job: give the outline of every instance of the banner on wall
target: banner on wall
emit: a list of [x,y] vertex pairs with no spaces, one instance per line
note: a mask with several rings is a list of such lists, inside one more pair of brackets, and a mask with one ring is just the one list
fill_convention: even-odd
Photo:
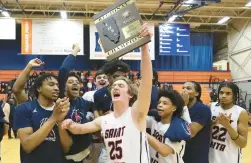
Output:
[[22,41],[21,50],[21,54],[34,55],[67,55],[71,52],[73,43],[78,43],[81,50],[79,54],[82,55],[84,54],[83,49],[84,40],[83,23],[82,21],[59,20],[30,20],[24,19],[26,20],[22,20],[22,28],[21,37]]
[[16,20],[12,18],[2,18],[4,19],[0,19],[0,40],[15,40],[16,38]]
[[[96,27],[94,23],[91,23],[90,26],[90,59],[93,60],[106,60],[107,54],[103,52],[102,51],[100,46],[98,42],[99,38],[99,35],[97,31]],[[141,58],[141,50],[142,49],[138,48],[133,51],[121,57],[121,59],[126,60],[140,60]],[[152,60],[156,59],[155,58],[155,44],[154,37],[155,39],[154,32],[154,24],[149,24],[151,31],[152,29],[153,37],[152,35],[152,40],[149,44],[150,55]]]
[[190,55],[190,25],[188,24],[169,24],[165,23],[167,24],[160,24],[159,27],[159,55],[171,55],[182,56],[186,56]]

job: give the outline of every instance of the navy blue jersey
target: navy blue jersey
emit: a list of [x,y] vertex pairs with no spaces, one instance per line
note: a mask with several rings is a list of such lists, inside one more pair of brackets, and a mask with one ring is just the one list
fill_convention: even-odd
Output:
[[104,113],[110,110],[113,110],[112,105],[112,100],[108,87],[109,86],[102,88],[98,90],[94,93],[94,109],[98,110],[99,111],[103,111],[103,113]]
[[[85,100],[78,96],[75,100],[71,100],[70,103],[70,110],[66,118],[71,118],[74,122],[82,124],[87,122],[86,116],[87,112],[87,111],[91,110],[91,103]],[[58,78],[60,91],[59,96],[61,98],[65,97],[65,88],[69,73],[74,66],[74,65],[76,58],[75,56],[70,54],[65,59],[59,71]],[[69,132],[67,132],[71,135],[73,142],[73,143],[67,155],[72,155],[77,154],[83,151],[88,148],[91,142],[91,138],[90,134],[80,135],[74,135]]]
[[211,111],[209,107],[205,105],[200,102],[197,102],[193,107],[189,109],[189,111],[190,117],[192,122],[196,122],[203,126],[204,126],[196,135],[196,136],[187,141],[184,155],[183,159],[185,163],[208,163],[209,148],[210,134],[211,115]]
[[[25,163],[65,163],[66,161],[63,150],[61,146],[58,130],[58,126],[56,125],[55,125],[52,130],[41,144],[36,147],[31,153],[27,153],[21,152],[21,157],[24,162]],[[17,130],[22,128],[31,127],[35,133],[48,119],[49,119],[52,114],[52,111],[46,110],[42,108],[39,104],[37,100],[32,100],[34,101],[27,102],[16,107],[16,111],[14,117],[15,121],[14,122],[14,129]]]
[[[83,99],[84,98],[79,97],[75,100],[71,100],[70,103],[70,110],[66,118],[70,118],[71,119],[75,122],[81,124],[87,123],[88,121],[86,117],[87,113],[90,109],[92,107],[92,103]],[[74,135],[69,132],[70,135],[72,136],[73,144],[70,149],[70,150],[67,154],[67,155],[71,155],[76,154],[86,149],[90,146],[91,142],[91,135],[89,134],[78,135]]]

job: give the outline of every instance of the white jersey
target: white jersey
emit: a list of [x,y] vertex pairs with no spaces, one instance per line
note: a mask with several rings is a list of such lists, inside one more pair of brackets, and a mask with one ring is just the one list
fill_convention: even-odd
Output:
[[148,118],[147,116],[147,128],[151,130],[151,135],[161,142],[168,145],[172,148],[173,148],[174,152],[173,154],[169,154],[167,157],[163,157],[150,146],[150,151],[151,163],[184,163],[182,158],[184,153],[185,143],[185,141],[177,142],[171,142],[168,138],[164,138],[164,135],[168,129],[170,125],[171,124],[164,124],[161,122],[157,122],[154,118],[149,116]]
[[91,102],[94,102],[94,95],[96,91],[96,90],[92,91],[89,91],[85,93],[82,97],[83,99]]
[[107,151],[108,158],[108,162],[106,163],[150,163],[149,150],[149,148],[147,140],[146,132],[142,132],[137,129],[132,119],[131,108],[128,108],[119,118],[115,118],[114,113],[111,113],[107,115],[101,117],[101,122],[102,136],[103,136]]
[[[226,129],[220,124],[218,124],[212,128],[212,132],[210,145],[209,156],[209,162],[212,163],[241,163],[241,150],[235,143],[231,138]],[[212,117],[212,121],[213,121],[218,117],[219,113],[228,114],[226,115],[232,114],[231,119],[231,125],[234,129],[236,132],[237,130],[238,121],[240,114],[244,109],[236,105],[235,105],[231,108],[226,110],[222,109],[222,107],[216,103],[212,103],[211,106]]]

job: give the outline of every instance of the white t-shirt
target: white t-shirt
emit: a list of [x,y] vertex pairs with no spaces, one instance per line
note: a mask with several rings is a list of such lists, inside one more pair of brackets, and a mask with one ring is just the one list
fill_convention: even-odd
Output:
[[89,91],[85,93],[82,97],[84,99],[88,101],[94,102],[94,93],[97,91],[95,90],[93,91]]

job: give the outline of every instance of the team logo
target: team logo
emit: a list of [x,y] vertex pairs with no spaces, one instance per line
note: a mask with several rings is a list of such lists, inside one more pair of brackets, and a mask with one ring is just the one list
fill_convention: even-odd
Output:
[[84,114],[78,110],[76,109],[75,108],[72,112],[71,117],[72,120],[77,123],[81,124],[82,122],[83,117],[82,119],[83,116],[84,118]]
[[104,26],[103,31],[104,37],[105,35],[108,39],[116,44],[119,42],[120,36],[120,32],[115,19],[113,18],[108,19],[107,21],[103,22]]
[[185,122],[185,127],[182,123],[182,125],[187,134],[190,135],[191,133],[191,124],[187,122]]
[[[49,133],[47,137],[44,139],[48,141],[54,141],[52,142],[56,141],[56,136],[54,130],[52,129]],[[40,122],[40,127],[49,119],[47,118],[43,118]]]

